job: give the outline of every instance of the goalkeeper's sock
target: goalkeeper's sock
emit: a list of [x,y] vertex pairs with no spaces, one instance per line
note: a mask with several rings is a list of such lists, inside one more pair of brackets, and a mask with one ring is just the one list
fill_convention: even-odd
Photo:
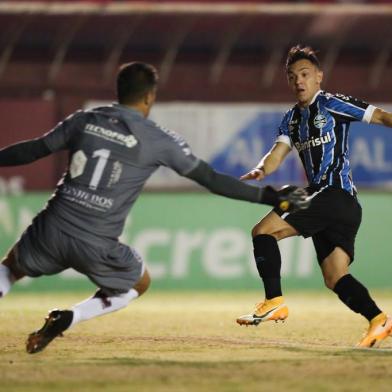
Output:
[[0,264],[0,297],[2,297],[6,295],[10,290],[13,283],[13,281],[12,274],[10,270],[6,265],[2,264]]
[[116,296],[107,296],[103,294],[101,290],[100,290],[92,297],[76,305],[71,309],[73,312],[72,326],[82,321],[85,321],[95,317],[99,316],[116,311],[127,306],[130,302],[138,297],[139,293],[134,289],[132,289],[127,292]]
[[282,295],[280,274],[281,264],[281,260],[280,251],[276,239],[270,235],[262,234],[260,235],[256,235],[253,239],[255,261],[260,276],[264,283],[265,295],[265,299],[271,299]]

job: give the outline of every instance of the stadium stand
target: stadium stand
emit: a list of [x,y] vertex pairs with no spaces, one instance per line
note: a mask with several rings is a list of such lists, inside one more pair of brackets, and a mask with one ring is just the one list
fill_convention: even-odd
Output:
[[112,95],[111,86],[118,63],[135,59],[151,62],[159,67],[162,75],[160,100],[257,101],[277,102],[290,100],[282,75],[284,52],[290,46],[299,42],[308,43],[321,50],[328,81],[327,88],[334,91],[344,79],[346,91],[355,95],[378,101],[389,98],[392,78],[384,72],[391,63],[390,52],[392,29],[392,6],[380,4],[315,4],[325,2],[306,2],[300,8],[274,2],[211,2],[201,1],[197,3],[180,1],[162,2],[105,1],[29,2],[0,2],[1,41],[0,46],[0,80],[1,96],[38,96],[42,94],[60,94],[64,97],[87,97],[106,98]]
[[88,99],[109,100],[114,99],[113,80],[119,63],[135,60],[150,62],[159,68],[161,76],[159,98],[160,102],[175,101],[231,102],[290,102],[291,98],[283,75],[285,53],[290,46],[299,43],[309,44],[320,51],[326,77],[324,87],[330,92],[339,92],[343,82],[344,92],[374,102],[389,102],[392,85],[392,76],[387,70],[392,66],[392,5],[382,1],[302,1],[286,3],[273,1],[196,1],[50,1],[0,1],[0,97],[2,101],[15,99],[34,100],[43,98],[54,108],[50,115],[59,120],[84,104]]

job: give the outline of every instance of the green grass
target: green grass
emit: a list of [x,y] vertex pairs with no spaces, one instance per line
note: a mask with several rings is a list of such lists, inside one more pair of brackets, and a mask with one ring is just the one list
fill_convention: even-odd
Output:
[[[125,310],[80,324],[55,341],[42,353],[29,355],[24,352],[24,341],[28,333],[41,326],[44,314],[53,307],[66,307],[83,299],[84,295],[33,294],[12,294],[0,301],[0,391],[13,391],[229,391],[341,391],[390,391],[392,372],[392,339],[385,341],[381,349],[362,350],[352,349],[368,324],[361,317],[348,311],[332,293],[288,293],[287,300],[291,314],[285,324],[266,323],[256,327],[240,327],[234,321],[236,316],[248,312],[259,299],[259,293],[213,292],[205,293],[175,292],[167,293],[151,292],[134,302]],[[392,311],[392,291],[376,294],[377,302],[387,310]]]

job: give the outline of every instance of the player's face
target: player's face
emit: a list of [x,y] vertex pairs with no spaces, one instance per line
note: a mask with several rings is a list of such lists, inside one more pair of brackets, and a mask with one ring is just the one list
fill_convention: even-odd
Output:
[[303,59],[296,62],[290,66],[287,73],[288,81],[290,87],[294,93],[298,102],[302,106],[308,106],[314,96],[320,88],[321,83],[323,76],[323,74],[321,70],[307,59]]

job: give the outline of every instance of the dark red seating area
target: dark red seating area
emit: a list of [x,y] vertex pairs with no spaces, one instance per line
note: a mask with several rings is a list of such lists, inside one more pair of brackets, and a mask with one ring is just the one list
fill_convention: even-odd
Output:
[[293,13],[292,3],[289,11],[265,12],[259,9],[257,13],[195,13],[173,12],[163,13],[127,11],[123,13],[85,12],[50,14],[43,12],[9,12],[0,7],[0,98],[39,97],[56,98],[60,114],[68,113],[88,99],[113,99],[113,83],[118,65],[123,62],[138,60],[153,63],[161,71],[160,101],[176,100],[236,102],[254,101],[261,102],[287,102],[291,100],[284,74],[284,58],[288,48],[298,43],[308,44],[319,50],[326,77],[325,87],[332,91],[342,91],[376,102],[388,102],[391,98],[392,83],[390,45],[386,38],[392,36],[392,7],[384,6],[381,14],[374,5],[369,8],[369,12],[352,13],[345,4],[345,12],[309,12]]

